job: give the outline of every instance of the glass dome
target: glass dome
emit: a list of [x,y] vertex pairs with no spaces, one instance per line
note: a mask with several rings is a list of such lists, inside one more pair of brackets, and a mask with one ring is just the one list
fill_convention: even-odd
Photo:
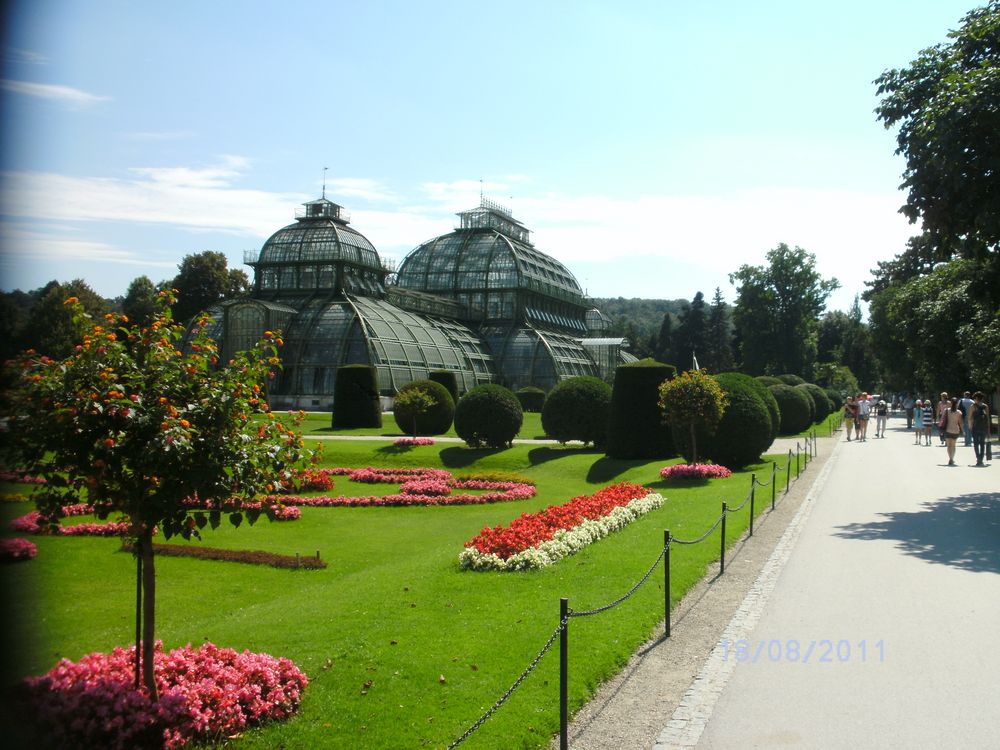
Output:
[[460,213],[461,226],[453,232],[428,241],[410,252],[400,265],[396,282],[401,288],[450,297],[465,304],[475,319],[506,320],[523,317],[527,309],[545,310],[547,302],[568,304],[571,308],[562,311],[565,318],[583,317],[574,308],[584,306],[583,292],[575,277],[562,264],[534,247],[528,240],[529,232],[506,211],[485,199],[479,208]]
[[384,280],[387,272],[376,250],[369,240],[348,225],[348,218],[341,206],[324,198],[304,204],[304,209],[296,212],[296,222],[277,231],[265,242],[256,258],[244,258],[255,270],[255,289],[259,292],[298,292],[309,293],[324,289],[345,290],[360,294],[384,295]]

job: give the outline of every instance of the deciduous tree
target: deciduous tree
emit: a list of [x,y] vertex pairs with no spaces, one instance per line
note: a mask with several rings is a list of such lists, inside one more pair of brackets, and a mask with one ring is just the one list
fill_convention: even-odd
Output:
[[718,382],[704,370],[689,370],[670,380],[663,382],[659,387],[659,404],[666,422],[676,429],[678,435],[686,437],[690,442],[689,463],[696,464],[698,459],[697,444],[697,432],[703,429],[708,435],[713,432],[724,414],[728,401],[725,393]]

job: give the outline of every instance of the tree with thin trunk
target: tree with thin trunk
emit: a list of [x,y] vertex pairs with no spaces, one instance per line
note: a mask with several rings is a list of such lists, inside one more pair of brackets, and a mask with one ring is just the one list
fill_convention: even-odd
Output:
[[140,570],[142,607],[137,613],[137,636],[141,631],[141,680],[154,700],[157,695],[154,673],[155,589],[154,535],[197,537],[206,526],[217,528],[225,519],[234,526],[255,522],[262,513],[273,517],[274,507],[244,504],[256,497],[290,486],[297,466],[310,456],[300,435],[269,413],[263,387],[279,365],[280,337],[270,331],[254,346],[220,367],[216,345],[205,333],[207,316],[197,321],[185,347],[185,330],[171,320],[172,293],[160,292],[157,309],[148,325],[130,324],[126,316],[109,313],[97,323],[74,296],[64,302],[75,323],[85,333],[67,358],[54,359],[29,350],[12,363],[15,386],[9,395],[9,446],[20,469],[45,477],[46,482],[35,495],[44,528],[57,525],[66,505],[82,502],[92,504],[99,519],[113,515],[125,519]]
[[721,420],[728,403],[728,399],[720,384],[704,370],[690,370],[677,377],[663,382],[659,387],[659,405],[662,410],[665,422],[678,429],[680,435],[687,434],[687,438],[690,442],[689,463],[694,464],[698,462],[697,445],[697,434],[700,428],[710,435]]

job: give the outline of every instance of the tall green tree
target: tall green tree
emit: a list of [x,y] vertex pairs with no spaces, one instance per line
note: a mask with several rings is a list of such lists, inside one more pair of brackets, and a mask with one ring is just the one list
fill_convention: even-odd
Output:
[[179,266],[179,272],[171,284],[176,291],[177,301],[174,311],[175,318],[183,323],[219,301],[247,293],[250,289],[250,281],[245,273],[238,269],[229,269],[225,254],[215,251],[204,251],[200,253],[185,256]]
[[141,326],[146,326],[151,323],[156,313],[159,290],[147,276],[143,275],[134,279],[129,286],[122,304],[122,310],[132,323]]
[[703,293],[699,291],[695,295],[690,304],[685,305],[680,314],[678,326],[674,336],[674,345],[675,355],[678,360],[677,365],[683,367],[691,367],[693,356],[703,356],[707,349],[708,331],[708,317]]
[[675,332],[674,317],[670,312],[665,312],[656,339],[656,345],[653,351],[653,356],[655,360],[662,363],[676,365],[678,364],[675,352],[674,339]]
[[707,327],[706,347],[704,359],[699,361],[705,368],[714,373],[727,372],[733,369],[734,365],[732,342],[732,326],[729,306],[725,302],[720,289],[717,286],[709,311]]
[[818,320],[830,294],[840,286],[836,279],[823,279],[815,268],[815,256],[798,247],[793,249],[782,243],[767,253],[767,266],[742,266],[728,277],[737,287],[737,297],[733,317],[740,339],[740,352],[743,369],[749,374],[792,373],[811,381],[816,356]]
[[30,348],[50,357],[59,358],[68,356],[79,341],[83,330],[73,312],[64,303],[67,298],[76,298],[86,313],[94,317],[103,316],[108,310],[108,304],[82,278],[65,283],[51,281],[39,291],[37,303],[31,309],[23,329],[21,343],[24,348]]

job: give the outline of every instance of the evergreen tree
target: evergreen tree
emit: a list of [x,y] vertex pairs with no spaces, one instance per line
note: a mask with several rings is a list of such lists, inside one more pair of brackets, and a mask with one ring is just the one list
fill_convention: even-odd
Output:
[[734,367],[734,360],[732,344],[732,329],[729,309],[722,296],[720,288],[717,287],[709,310],[707,339],[706,343],[705,360],[702,364],[711,372],[715,373],[731,371]]
[[675,339],[675,355],[678,360],[678,369],[685,370],[692,366],[692,357],[706,354],[708,335],[708,322],[703,292],[698,291],[691,303],[682,310]]

